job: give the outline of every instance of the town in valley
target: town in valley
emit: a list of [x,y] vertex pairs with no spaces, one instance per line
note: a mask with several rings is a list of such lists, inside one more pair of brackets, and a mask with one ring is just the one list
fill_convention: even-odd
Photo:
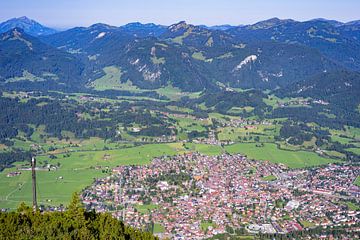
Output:
[[251,160],[245,156],[225,154],[218,156],[208,156],[197,153],[188,153],[171,157],[154,158],[148,166],[122,166],[113,169],[111,175],[105,178],[95,180],[94,184],[82,193],[82,199],[88,209],[93,209],[99,212],[111,212],[113,216],[125,221],[133,227],[144,229],[159,228],[164,230],[158,234],[161,238],[182,239],[200,239],[209,238],[215,235],[242,229],[251,234],[265,233],[272,234],[284,234],[303,231],[310,228],[321,227],[325,228],[345,226],[354,230],[359,229],[359,210],[360,187],[353,184],[360,171],[360,167],[356,166],[332,164],[326,166],[306,169],[289,169],[283,165],[264,161]]

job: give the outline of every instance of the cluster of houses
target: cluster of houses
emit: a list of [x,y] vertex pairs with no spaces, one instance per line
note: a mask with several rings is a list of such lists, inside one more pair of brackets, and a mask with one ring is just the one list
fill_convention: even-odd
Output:
[[283,108],[281,107],[296,106],[307,106],[311,104],[311,101],[309,100],[304,99],[300,99],[298,100],[294,100],[286,102],[281,102],[277,101],[277,106]]
[[311,190],[316,193],[326,195],[331,195],[335,194],[339,195],[343,195],[351,197],[360,198],[360,187],[352,184],[356,178],[360,175],[360,170],[358,166],[344,165],[340,166],[333,164],[331,164],[326,167],[318,168],[309,171],[308,180],[307,184],[304,188]]
[[[144,166],[123,166],[113,169],[113,175],[106,178],[96,180],[94,184],[83,192],[82,198],[87,207],[99,211],[111,211],[113,215],[123,220],[129,225],[143,229],[148,229],[155,224],[161,224],[164,229],[161,233],[157,233],[161,238],[182,239],[204,239],[227,231],[227,226],[236,229],[245,227],[249,233],[273,233],[284,234],[318,226],[326,227],[331,226],[356,226],[360,221],[360,210],[348,207],[350,200],[355,206],[359,204],[359,192],[354,191],[355,187],[353,183],[360,172],[360,166],[332,165],[306,170],[291,170],[282,165],[276,164],[266,161],[251,160],[241,155],[206,156],[198,153],[188,153],[171,157],[154,158],[151,164]],[[270,180],[266,180],[268,176],[275,176]]]
[[7,175],[7,177],[13,177],[21,175],[21,172],[19,171],[15,171],[13,172],[9,172]]
[[264,125],[268,126],[273,124],[269,121],[265,120],[260,121],[256,120],[252,120],[241,118],[232,118],[228,120],[224,120],[218,119],[216,120],[218,123],[220,127],[241,127],[247,129],[256,129],[258,125]]
[[298,100],[293,100],[286,102],[281,102],[277,101],[277,106],[280,107],[298,106],[307,106],[311,105],[311,103],[323,105],[328,105],[329,103],[323,100],[312,100],[300,99],[296,99]]

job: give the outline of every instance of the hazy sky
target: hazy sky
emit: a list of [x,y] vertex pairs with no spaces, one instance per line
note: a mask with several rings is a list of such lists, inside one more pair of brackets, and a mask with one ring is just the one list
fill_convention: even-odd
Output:
[[234,25],[254,23],[258,21],[273,17],[286,18],[291,18],[297,20],[307,20],[315,18],[325,18],[343,21],[348,21],[360,19],[360,0],[0,0],[0,22],[14,17],[27,16],[44,24],[53,27],[87,26],[99,22],[105,23],[118,26],[130,22],[139,21],[144,23],[151,22],[167,25],[183,20],[195,24],[203,24],[212,25],[229,23]]

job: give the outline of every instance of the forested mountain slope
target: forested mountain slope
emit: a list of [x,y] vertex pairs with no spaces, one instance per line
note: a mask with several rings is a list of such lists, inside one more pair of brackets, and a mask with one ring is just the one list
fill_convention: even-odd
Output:
[[266,89],[271,90],[290,87],[299,82],[310,80],[326,72],[343,71],[357,71],[360,45],[357,37],[358,27],[357,21],[347,24],[321,19],[304,22],[298,22],[291,20],[281,20],[275,18],[252,25],[227,28],[221,30],[179,22],[168,27],[152,24],[133,23],[119,27],[99,23],[88,27],[78,27],[42,37],[38,39],[30,36],[20,29],[15,29],[3,34],[0,42],[1,56],[0,78],[4,82],[4,86],[10,89],[15,86],[32,86],[33,88],[52,89],[61,83],[63,88],[75,91],[84,90],[91,91],[96,80],[106,78],[107,73],[105,69],[110,67],[118,71],[114,84],[126,86],[130,84],[140,89],[157,89],[169,86],[173,86],[188,92],[194,92],[206,89],[217,91],[222,87]]

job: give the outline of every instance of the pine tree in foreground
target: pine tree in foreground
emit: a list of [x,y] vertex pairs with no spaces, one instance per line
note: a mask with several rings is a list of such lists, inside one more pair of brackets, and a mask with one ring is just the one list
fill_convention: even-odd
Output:
[[150,233],[142,231],[126,226],[121,222],[107,213],[96,213],[95,211],[87,212],[83,207],[78,195],[75,193],[67,210],[63,212],[44,212],[42,213],[38,211],[34,213],[32,209],[24,204],[21,204],[16,212],[0,213],[0,239],[84,239],[88,240],[97,239],[122,239],[126,240],[134,239],[147,240],[158,239]]

